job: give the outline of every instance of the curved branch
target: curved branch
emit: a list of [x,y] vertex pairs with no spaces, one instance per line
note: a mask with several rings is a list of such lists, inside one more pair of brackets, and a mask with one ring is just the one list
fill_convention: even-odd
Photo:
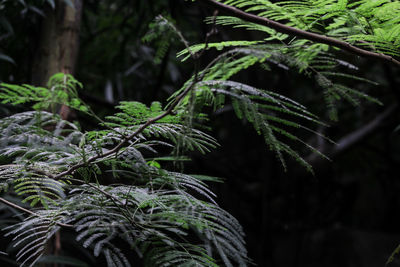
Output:
[[94,156],[90,158],[85,162],[79,163],[69,168],[69,169],[54,176],[52,178],[57,180],[62,178],[65,176],[70,175],[75,171],[80,168],[101,158],[105,158],[118,152],[131,140],[137,136],[145,130],[149,126],[165,117],[173,112],[173,110],[188,93],[188,92],[192,90],[198,81],[197,79],[194,79],[192,83],[180,94],[165,112],[155,117],[150,119],[144,124],[140,126],[137,130],[127,137],[113,148],[105,153]]
[[[85,166],[90,163],[94,162],[99,159],[105,158],[109,156],[117,153],[133,139],[143,132],[146,128],[172,113],[177,105],[182,101],[189,92],[193,90],[198,82],[203,78],[204,74],[200,75],[198,68],[199,64],[199,60],[204,50],[194,53],[191,49],[189,44],[186,40],[182,34],[173,24],[169,24],[185,46],[194,61],[194,77],[191,82],[175,99],[165,112],[155,117],[150,119],[145,123],[140,126],[137,130],[128,136],[127,136],[119,143],[116,146],[105,153],[91,157],[87,161],[83,162],[77,164],[72,166],[65,171],[58,174],[50,177],[54,179],[61,179],[66,176],[70,175],[80,168]],[[213,33],[209,33],[206,37],[205,42],[207,47],[209,37]],[[214,17],[218,14],[214,13]],[[165,20],[164,18],[160,17],[160,18]]]
[[245,12],[239,9],[222,3],[215,0],[199,0],[213,6],[218,9],[222,10],[233,15],[234,16],[244,20],[250,22],[269,27],[279,32],[299,37],[319,43],[327,44],[341,49],[349,52],[358,56],[374,58],[388,62],[390,62],[400,67],[400,62],[392,57],[387,55],[370,51],[354,46],[347,42],[330,37],[315,33],[295,28],[269,19]]
[[360,128],[354,131],[343,137],[338,141],[336,146],[329,152],[329,156],[333,157],[343,153],[353,146],[361,141],[378,129],[386,119],[392,115],[398,108],[398,104],[393,104],[387,108],[384,112],[380,114],[371,121]]
[[[393,114],[398,108],[398,104],[393,104],[387,108],[387,109],[377,116],[372,120],[363,126],[348,134],[344,136],[338,141],[334,147],[323,145],[319,151],[330,158],[337,157],[350,149],[354,146],[359,143],[379,129],[380,126],[382,126],[383,122]],[[316,165],[321,158],[314,153],[307,158],[308,162],[313,165]]]

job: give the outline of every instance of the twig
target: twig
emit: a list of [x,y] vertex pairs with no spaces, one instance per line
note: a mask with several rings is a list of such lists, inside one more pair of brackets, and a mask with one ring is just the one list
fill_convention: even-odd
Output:
[[[128,142],[137,136],[144,131],[147,127],[163,118],[172,113],[174,109],[188,93],[194,89],[195,85],[202,79],[203,75],[199,75],[199,69],[198,71],[199,63],[199,59],[203,52],[193,53],[188,43],[185,39],[181,32],[172,24],[166,21],[172,28],[176,33],[184,44],[189,53],[194,61],[195,68],[194,73],[194,77],[192,81],[188,87],[180,94],[179,94],[165,112],[155,117],[150,119],[144,124],[140,126],[137,130],[127,137],[113,148],[107,152],[100,155],[93,156],[86,161],[72,166],[67,170],[56,175],[52,177],[57,180],[62,178],[65,176],[73,174],[76,170],[89,164],[99,159],[104,158],[119,152]],[[209,38],[214,32],[214,30],[206,36],[206,46],[207,46]],[[218,14],[214,11],[214,17]],[[165,20],[162,16],[160,18]]]
[[338,141],[336,146],[328,153],[333,157],[338,155],[342,153],[375,131],[378,127],[382,125],[382,122],[386,119],[391,115],[397,110],[398,106],[397,104],[393,104],[387,108],[384,112],[380,114],[371,121],[362,127],[351,133],[345,136]]
[[[380,114],[371,121],[366,124],[362,127],[346,135],[339,140],[334,147],[328,146],[323,145],[321,149],[319,149],[321,153],[325,154],[330,158],[336,157],[343,153],[355,145],[363,140],[370,135],[375,131],[382,125],[383,121],[393,114],[398,108],[398,104],[393,104],[387,108],[384,112]],[[307,157],[307,161],[313,165],[317,165],[316,164],[320,158],[314,153]]]
[[347,42],[319,34],[299,29],[289,26],[280,23],[270,19],[262,17],[249,13],[243,11],[239,9],[222,3],[214,0],[199,0],[222,10],[246,21],[269,27],[279,32],[299,37],[316,42],[330,45],[360,56],[367,57],[376,58],[381,60],[390,62],[400,67],[400,62],[392,57],[384,54],[373,52],[354,46]]
[[125,204],[120,201],[120,200],[116,198],[112,195],[100,188],[90,183],[88,183],[84,181],[79,179],[70,178],[66,179],[68,180],[81,183],[87,185],[92,188],[98,191],[114,202],[114,204],[118,204],[122,206]]
[[[38,214],[34,212],[24,208],[5,199],[1,197],[0,198],[0,202],[1,202],[6,205],[15,209],[19,210],[36,217],[43,217]],[[73,225],[61,223],[60,222],[56,222],[57,225],[64,227],[72,228],[73,226]]]
[[68,178],[68,180],[81,183],[87,185],[92,188],[96,190],[102,194],[106,197],[110,199],[114,204],[125,216],[128,221],[134,225],[138,225],[136,224],[138,223],[133,220],[133,216],[129,216],[131,215],[129,209],[128,209],[126,204],[125,204],[120,200],[111,194],[107,192],[99,187],[87,182],[77,179],[72,178]]
[[87,165],[88,164],[93,162],[101,158],[104,158],[120,151],[128,142],[141,133],[149,126],[154,123],[170,114],[173,110],[187,94],[190,90],[194,88],[195,84],[198,82],[195,78],[190,85],[180,94],[165,112],[155,117],[150,119],[144,124],[139,127],[135,132],[128,136],[122,141],[112,149],[107,152],[103,154],[94,156],[90,158],[85,162],[80,163],[75,165],[71,167],[67,170],[58,174],[58,175],[54,176],[54,179],[60,179],[65,176],[70,175],[76,170]]

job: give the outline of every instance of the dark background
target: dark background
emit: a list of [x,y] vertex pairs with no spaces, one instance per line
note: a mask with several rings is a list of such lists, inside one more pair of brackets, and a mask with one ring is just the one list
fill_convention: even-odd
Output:
[[[383,266],[390,255],[400,242],[399,224],[400,184],[398,169],[400,162],[400,133],[394,130],[400,122],[398,112],[394,111],[369,133],[348,149],[331,157],[332,161],[313,160],[316,176],[307,173],[302,167],[289,159],[287,172],[249,124],[236,118],[228,105],[210,116],[211,133],[222,145],[208,155],[192,154],[193,161],[184,167],[185,172],[223,177],[226,183],[210,185],[218,197],[217,202],[239,220],[244,228],[250,258],[259,266],[279,267],[322,266],[326,267]],[[148,104],[156,100],[163,102],[189,78],[193,71],[192,63],[176,60],[176,53],[185,47],[173,38],[170,45],[158,63],[154,63],[155,43],[144,43],[140,40],[148,30],[148,24],[159,14],[169,15],[191,44],[203,42],[210,27],[203,22],[206,17],[212,15],[213,9],[195,2],[172,0],[133,1],[123,0],[86,0],[84,4],[80,38],[80,47],[74,76],[86,86],[80,95],[101,117],[114,112],[114,107],[119,100],[137,100]],[[323,130],[326,135],[336,141],[363,127],[385,111],[389,106],[398,104],[400,70],[377,61],[358,58],[341,52],[336,52],[338,57],[345,59],[359,67],[358,75],[379,82],[378,87],[363,83],[349,82],[353,87],[361,89],[378,98],[384,103],[383,107],[368,102],[356,107],[344,102],[339,105],[339,122],[331,122],[328,117],[321,90],[317,88],[313,81],[293,70],[284,70],[274,66],[270,73],[260,68],[252,68],[237,75],[234,79],[257,87],[275,91],[299,101],[332,126]],[[0,80],[4,82],[21,83],[31,83],[33,61],[38,45],[43,17],[31,10],[23,13],[21,7],[16,4],[1,10],[1,15],[7,17],[15,31],[10,35],[3,29],[0,41],[1,52],[13,58],[15,64],[0,60]],[[255,40],[264,37],[258,33],[218,26],[218,32],[210,41],[231,40]],[[318,147],[318,139],[300,130],[297,134]],[[217,55],[218,51],[211,51],[204,54],[202,61],[203,66]],[[95,127],[87,118],[77,115],[83,128],[91,129]],[[15,108],[2,105],[0,109],[3,116],[15,112]],[[309,158],[308,152],[299,146],[303,156]],[[73,247],[65,247],[66,253],[73,252]],[[396,260],[388,266],[400,265]]]

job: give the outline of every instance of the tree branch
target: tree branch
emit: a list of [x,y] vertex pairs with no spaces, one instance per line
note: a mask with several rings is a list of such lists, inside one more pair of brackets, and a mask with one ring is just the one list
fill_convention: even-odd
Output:
[[[105,153],[98,155],[94,156],[83,162],[74,165],[65,171],[51,177],[56,180],[72,174],[78,169],[87,165],[99,159],[105,158],[109,156],[119,152],[128,142],[137,136],[145,130],[149,126],[165,117],[173,112],[174,109],[188,93],[193,90],[195,86],[202,78],[199,74],[199,68],[198,70],[200,56],[202,55],[202,50],[197,53],[193,53],[188,42],[187,42],[182,34],[173,24],[169,24],[185,46],[194,61],[194,75],[193,79],[189,85],[185,89],[181,94],[179,94],[165,112],[155,117],[150,119],[142,125],[134,132],[128,136],[124,137],[124,139],[113,148]],[[207,35],[205,41],[207,47],[209,35]],[[163,19],[168,23],[168,21],[161,17]]]
[[[40,215],[36,213],[22,207],[7,200],[1,197],[0,198],[0,202],[10,207],[18,210],[33,216],[37,217],[41,217]],[[60,222],[56,222],[57,225],[64,227],[69,227],[69,228],[73,227],[73,225],[61,223]]]
[[170,114],[173,110],[187,94],[190,90],[194,88],[195,84],[198,82],[195,78],[192,83],[180,94],[165,112],[153,118],[148,120],[145,124],[141,125],[137,130],[127,137],[113,148],[107,152],[99,155],[94,156],[90,158],[85,162],[80,163],[75,165],[53,177],[55,179],[60,179],[66,175],[70,175],[76,170],[87,165],[88,164],[93,162],[100,158],[104,158],[118,152],[131,140],[137,136],[144,131],[147,127],[156,122],[160,120]]
[[391,115],[398,108],[398,104],[393,104],[387,108],[384,112],[380,114],[371,121],[362,127],[347,135],[342,138],[338,141],[336,146],[329,152],[330,156],[333,157],[338,155],[342,153],[374,132],[378,127],[382,125],[383,121]]
[[366,50],[352,45],[344,41],[336,39],[316,33],[310,32],[292,27],[269,19],[245,12],[232,6],[226,5],[222,3],[215,0],[199,0],[213,6],[243,20],[261,25],[266,26],[275,30],[279,32],[299,37],[319,43],[327,44],[341,49],[349,52],[358,56],[374,58],[388,62],[390,62],[400,67],[400,62],[392,57],[387,55]]
[[[330,158],[336,157],[343,153],[355,145],[363,140],[374,132],[382,125],[383,121],[391,115],[397,110],[398,106],[397,104],[393,104],[387,108],[384,112],[380,114],[371,121],[360,128],[350,133],[343,137],[337,142],[335,146],[331,147],[323,146],[320,152],[326,155]],[[321,158],[314,153],[307,158],[307,162],[313,165],[315,165]]]

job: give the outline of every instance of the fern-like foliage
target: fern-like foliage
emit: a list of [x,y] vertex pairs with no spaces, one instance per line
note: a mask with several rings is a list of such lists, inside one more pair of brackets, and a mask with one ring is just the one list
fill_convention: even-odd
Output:
[[[118,238],[123,240],[137,251],[138,255],[146,255],[145,261],[151,266],[166,266],[172,262],[177,266],[196,264],[204,266],[216,265],[211,253],[212,247],[217,248],[226,265],[232,266],[232,262],[239,261],[241,265],[245,265],[245,250],[242,243],[240,226],[232,217],[213,204],[206,203],[191,196],[186,190],[193,188],[205,194],[204,185],[200,185],[193,177],[185,177],[187,184],[179,182],[171,172],[160,175],[154,174],[154,180],[151,190],[133,186],[100,187],[110,195],[101,197],[96,190],[91,188],[81,188],[73,191],[73,195],[67,200],[74,209],[70,211],[75,217],[78,234],[77,239],[83,242],[84,247],[92,247],[96,256],[102,253],[108,258],[108,262],[120,263],[115,266],[130,266],[122,253],[112,241]],[[197,244],[193,241],[187,244],[186,238],[191,238],[199,240]],[[163,186],[164,190],[158,189],[158,183]],[[209,250],[205,248],[205,240]]]
[[[263,135],[266,143],[276,154],[285,168],[284,154],[288,154],[310,170],[310,166],[304,161],[299,153],[290,147],[288,143],[280,140],[279,135],[302,143],[316,153],[316,151],[299,138],[290,128],[302,128],[314,132],[302,123],[304,119],[320,125],[322,121],[308,111],[305,107],[275,92],[255,88],[249,84],[235,82],[235,75],[256,65],[269,72],[273,66],[289,70],[293,69],[313,80],[318,87],[322,89],[322,96],[326,103],[330,119],[334,121],[338,120],[337,102],[344,100],[355,106],[365,101],[381,104],[381,102],[365,93],[345,84],[346,80],[376,84],[367,79],[353,75],[358,68],[349,62],[337,59],[330,49],[329,45],[291,37],[268,27],[250,22],[231,16],[217,16],[205,20],[210,24],[243,28],[264,33],[266,37],[261,40],[236,40],[211,43],[197,44],[181,51],[177,54],[183,61],[189,58],[191,54],[207,49],[213,49],[221,51],[220,55],[202,71],[202,81],[196,88],[196,99],[199,106],[212,103],[216,109],[222,107],[228,97],[238,117],[243,118],[252,123],[257,132]],[[290,26],[340,39],[373,51],[397,56],[399,51],[398,34],[393,34],[399,30],[398,17],[393,10],[397,10],[400,6],[398,2],[386,1],[333,1],[329,0],[313,1],[281,1],[274,3],[267,0],[225,0],[220,2],[256,15],[284,23]],[[384,16],[382,12],[393,9]],[[190,103],[188,97],[184,105]]]
[[[177,55],[184,59],[190,57],[195,60],[206,49],[222,50],[221,54],[207,66],[195,73],[184,86],[173,95],[166,107],[155,101],[150,107],[138,102],[121,102],[116,113],[105,118],[94,131],[83,132],[76,124],[62,120],[55,112],[57,105],[66,105],[97,119],[96,115],[79,99],[77,91],[83,86],[70,75],[57,74],[51,78],[47,88],[22,85],[0,84],[0,98],[4,104],[32,104],[34,111],[20,113],[0,119],[0,191],[28,204],[8,204],[27,214],[19,223],[6,229],[8,235],[12,236],[15,258],[23,266],[34,266],[44,253],[46,245],[56,232],[68,227],[76,232],[76,240],[98,257],[104,257],[108,266],[133,266],[132,251],[147,266],[246,266],[249,262],[245,246],[243,230],[237,220],[217,205],[215,197],[205,182],[216,179],[209,177],[190,175],[168,169],[165,160],[186,160],[182,153],[189,151],[207,152],[219,145],[214,138],[193,126],[204,117],[201,113],[205,106],[211,106],[216,110],[228,105],[232,106],[238,118],[247,120],[264,139],[269,148],[275,152],[282,165],[286,167],[285,155],[291,156],[312,172],[311,167],[287,141],[300,142],[313,152],[319,153],[292,131],[300,129],[314,133],[308,125],[325,125],[321,120],[301,104],[267,88],[261,89],[235,80],[236,74],[257,65],[268,71],[271,66],[296,70],[313,79],[322,89],[332,119],[337,119],[336,101],[343,99],[357,106],[362,99],[380,103],[375,99],[336,80],[346,78],[368,81],[339,70],[357,68],[350,63],[336,59],[329,46],[298,39],[292,39],[267,27],[246,22],[234,17],[222,16],[208,20],[218,25],[227,25],[259,31],[268,34],[263,40],[245,40],[200,44],[189,47],[181,34],[165,19],[160,16],[146,40],[153,42],[158,35],[171,39],[172,33],[183,41],[187,48]],[[227,0],[221,2],[298,28],[316,32],[342,39],[370,50],[398,56],[398,19],[395,11],[399,9],[398,2],[386,1],[283,1],[275,3],[265,0]],[[168,50],[165,40],[160,42],[159,59]]]
[[[171,153],[176,145],[205,153],[217,145],[216,140],[202,131],[188,127],[182,114],[171,114],[145,127],[139,135],[131,136],[149,120],[165,112],[160,103],[155,102],[149,107],[137,102],[121,102],[117,113],[106,118],[96,131],[82,132],[75,124],[62,120],[58,115],[45,111],[31,111],[15,114],[0,120],[0,153],[3,164],[0,168],[0,187],[3,193],[11,194],[31,206],[28,217],[6,229],[8,235],[13,237],[13,249],[7,252],[16,254],[16,260],[23,266],[34,266],[45,252],[46,245],[56,233],[64,228],[70,228],[76,231],[76,240],[97,257],[104,257],[108,266],[134,266],[131,255],[133,251],[148,266],[246,266],[249,262],[244,244],[242,227],[234,218],[215,203],[215,196],[203,181],[216,179],[201,176],[197,177],[164,169],[163,160],[174,160],[174,155],[158,155],[158,148],[169,149]],[[29,98],[29,92],[4,89],[3,96],[6,102],[15,104],[33,101],[38,103],[51,102],[50,105],[35,105],[36,109],[51,107],[51,104],[61,102],[59,98],[50,98],[51,90],[64,92],[78,85],[70,76],[62,77],[57,75],[49,82],[49,89],[24,86],[37,94],[38,98]],[[74,166],[79,166],[76,170],[65,175],[59,175]],[[116,146],[122,145],[120,150],[110,153]],[[65,80],[70,78],[73,83],[68,85]],[[14,88],[4,84],[2,88]],[[105,182],[111,177],[112,182]]]
[[[188,129],[185,125],[184,115],[180,114],[168,115],[146,128],[139,137],[131,141],[132,145],[140,140],[147,142],[139,144],[140,147],[146,146],[150,150],[154,143],[150,138],[162,138],[163,143],[158,141],[158,144],[169,145],[175,145],[179,144],[192,151],[195,150],[205,153],[219,145],[213,137],[197,129]],[[112,130],[97,131],[88,133],[89,138],[94,142],[99,142],[98,137],[107,142],[118,142],[142,126],[148,120],[162,114],[164,110],[159,102],[153,102],[149,108],[143,104],[138,102],[121,102],[121,105],[116,107],[122,111],[110,116],[106,117],[106,121],[102,124]],[[165,143],[169,140],[172,144]]]
[[[223,25],[234,25],[234,27],[244,27],[249,29],[262,31],[272,35],[262,41],[233,41],[208,44],[202,44],[191,47],[194,52],[205,48],[210,49],[214,48],[218,50],[229,49],[221,54],[219,60],[213,65],[216,67],[210,69],[215,71],[215,77],[225,80],[246,69],[257,64],[267,71],[271,70],[270,65],[275,65],[281,68],[288,69],[296,69],[300,72],[313,79],[318,86],[323,90],[324,99],[328,105],[330,119],[334,121],[338,121],[337,107],[336,103],[342,99],[356,106],[363,100],[381,104],[378,100],[366,94],[355,89],[351,88],[342,82],[337,82],[344,78],[350,80],[356,80],[373,84],[375,83],[367,79],[343,72],[343,68],[350,71],[359,69],[351,63],[342,60],[338,60],[334,55],[329,52],[329,46],[324,44],[314,44],[307,40],[292,40],[288,43],[274,44],[270,44],[271,41],[276,40],[282,42],[289,38],[289,35],[284,35],[266,27],[244,21],[234,17],[221,16],[216,18],[216,23]],[[187,58],[188,51],[184,50],[177,54],[184,60]],[[215,20],[208,19],[210,22]]]
[[166,55],[171,46],[176,42],[176,32],[172,31],[169,22],[172,18],[168,18],[168,20],[161,16],[157,16],[153,22],[149,26],[149,30],[146,34],[141,40],[148,43],[153,42],[156,49],[154,57],[154,63],[158,64],[161,63],[162,58]]
[[[195,88],[196,104],[199,106],[212,105],[215,110],[223,107],[229,98],[236,114],[239,119],[245,119],[252,124],[256,131],[263,136],[266,143],[271,150],[275,152],[282,165],[286,170],[286,162],[284,155],[289,155],[312,172],[312,167],[302,158],[300,154],[287,144],[288,139],[298,142],[304,145],[313,152],[317,153],[324,157],[324,156],[311,146],[306,143],[289,130],[291,129],[302,129],[311,132],[315,132],[300,121],[324,125],[317,116],[308,111],[306,107],[295,101],[272,91],[256,88],[250,85],[237,82],[231,79],[236,74],[256,64],[275,64],[283,68],[288,68],[287,62],[292,65],[291,61],[284,62],[281,55],[277,51],[279,46],[269,45],[261,45],[251,42],[243,42],[241,47],[239,42],[228,43],[223,41],[219,47],[218,44],[209,44],[210,47],[222,48],[231,46],[235,47],[221,54],[213,64],[203,71],[202,75],[203,79]],[[206,45],[198,45],[191,48],[193,52],[204,48]],[[189,97],[187,97],[180,107],[183,109],[189,104]],[[188,52],[184,50],[179,56],[183,55]]]
[[[400,4],[398,1],[384,0],[373,1],[363,0],[356,1],[340,0],[320,0],[316,1],[312,0],[300,1],[280,1],[276,3],[266,0],[229,0],[220,2],[240,8],[248,12],[253,12],[259,16],[268,18],[277,21],[281,21],[290,26],[327,35],[345,40],[369,50],[396,56],[400,56],[400,30],[398,13],[400,9]],[[226,17],[221,20],[221,23],[228,24],[234,24],[240,27],[247,27],[251,29],[261,30],[270,34],[272,39],[282,40],[288,38],[288,35],[277,34],[272,30],[265,27],[248,23],[243,23],[234,18]]]
[[[278,139],[277,135],[279,135],[304,144],[312,151],[318,153],[314,148],[308,145],[299,138],[288,132],[287,128],[301,128],[309,131],[309,129],[291,120],[290,117],[300,118],[306,120],[316,123],[320,123],[317,117],[306,110],[304,106],[281,95],[271,92],[259,89],[240,83],[232,81],[210,80],[198,84],[201,85],[207,85],[207,89],[220,95],[225,95],[231,98],[233,108],[239,119],[245,119],[251,123],[257,132],[263,136],[266,143],[272,151],[275,151],[281,163],[286,168],[283,153],[291,156],[302,164],[311,172],[313,168],[305,161],[301,157],[297,152],[284,142]],[[284,118],[285,114],[289,116],[289,119]]]
[[47,208],[36,211],[36,214],[28,217],[26,219],[19,223],[6,228],[7,232],[6,236],[13,236],[12,250],[9,252],[17,251],[16,255],[16,259],[20,264],[20,266],[33,266],[45,252],[46,245],[56,232],[60,230],[60,226],[55,223],[58,222],[65,221],[65,218],[58,208],[52,209],[48,207]]
[[72,75],[66,75],[62,73],[59,73],[52,76],[49,81],[47,88],[43,87],[37,87],[26,84],[22,85],[17,85],[2,83],[0,85],[0,97],[2,104],[7,104],[7,103],[15,105],[34,102],[33,108],[37,110],[42,110],[50,108],[55,108],[54,104],[59,104],[66,105],[72,108],[85,112],[89,111],[88,107],[79,99],[77,90],[82,88],[82,84],[75,79]]

